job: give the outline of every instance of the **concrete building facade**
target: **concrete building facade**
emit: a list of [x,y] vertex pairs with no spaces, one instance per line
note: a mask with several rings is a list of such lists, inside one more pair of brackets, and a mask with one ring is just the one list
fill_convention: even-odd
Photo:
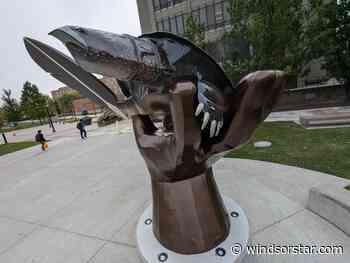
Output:
[[[219,63],[224,61],[230,58],[231,54],[238,51],[244,54],[248,54],[250,49],[238,41],[229,43],[221,37],[230,29],[230,15],[228,10],[230,5],[230,0],[137,0],[142,33],[158,31],[165,31],[180,35],[184,34],[186,18],[190,15],[199,23],[203,25],[206,31],[206,41],[209,42],[206,49],[209,54]],[[314,85],[317,83],[325,83],[328,79],[327,72],[321,69],[321,65],[317,60],[310,62],[310,73],[306,76],[298,78],[297,85],[299,87]]]
[[229,28],[230,22],[229,5],[229,1],[225,0],[137,0],[142,31],[144,33],[159,31],[164,31],[173,33],[179,35],[183,35],[185,30],[186,17],[191,16],[199,23],[204,26],[206,33],[206,40],[209,44],[207,50],[218,62],[223,62],[225,53],[225,47],[224,43],[218,42]]

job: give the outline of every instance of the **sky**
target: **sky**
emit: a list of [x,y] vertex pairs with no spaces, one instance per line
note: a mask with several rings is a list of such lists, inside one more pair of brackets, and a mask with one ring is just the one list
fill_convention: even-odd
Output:
[[136,0],[33,0],[29,1],[19,0],[10,0],[6,1],[1,1],[0,32],[0,94],[3,88],[11,89],[15,98],[19,99],[20,97],[23,84],[27,80],[37,85],[42,93],[49,95],[51,91],[65,85],[56,80],[38,66],[30,57],[24,47],[23,41],[23,37],[27,36],[43,42],[68,54],[66,48],[57,39],[47,34],[54,29],[66,25],[74,25],[102,30],[121,34],[125,33],[137,36],[141,34],[138,14]]

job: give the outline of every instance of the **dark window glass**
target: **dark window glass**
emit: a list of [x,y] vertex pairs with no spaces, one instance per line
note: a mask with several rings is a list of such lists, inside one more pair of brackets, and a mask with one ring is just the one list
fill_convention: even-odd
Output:
[[173,0],[173,4],[175,4],[180,3],[185,1],[183,0]]
[[209,5],[211,6],[207,6],[207,18],[208,28],[211,29],[215,27],[215,10],[213,5]]
[[160,2],[160,8],[168,8],[166,7],[170,6],[171,2],[170,0],[159,0]]
[[176,19],[177,18],[174,17],[170,18],[171,28],[171,32],[176,33],[177,33]]
[[227,1],[225,1],[224,4],[224,19],[226,24],[229,24],[231,22],[231,18],[229,9],[230,7],[230,3]]
[[157,24],[157,30],[159,31],[163,31],[163,26],[162,21],[158,21]]
[[207,21],[206,8],[201,8],[200,11],[200,24],[204,26],[206,29],[208,24]]
[[216,4],[215,5],[215,13],[216,27],[221,26],[223,25],[224,19],[223,6],[223,2],[221,2]]
[[160,9],[160,5],[159,0],[153,0],[153,6],[154,10],[159,10]]
[[168,18],[164,20],[163,21],[163,31],[170,32],[171,32],[170,23],[169,19]]
[[176,16],[176,21],[178,32],[179,34],[183,34],[185,29],[183,28],[185,27],[184,24],[184,16],[182,15],[178,16]]

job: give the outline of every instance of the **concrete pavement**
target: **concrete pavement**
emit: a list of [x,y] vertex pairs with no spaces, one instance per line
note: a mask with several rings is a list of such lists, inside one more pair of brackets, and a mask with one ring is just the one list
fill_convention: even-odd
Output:
[[[135,233],[137,220],[151,199],[150,183],[144,162],[137,150],[132,134],[117,135],[111,128],[91,130],[88,140],[82,141],[77,135],[58,138],[50,143],[49,151],[43,153],[38,146],[0,157],[0,262],[13,263],[69,263],[86,262],[93,263],[126,262],[137,263],[141,262],[136,249]],[[236,200],[246,212],[250,222],[252,244],[298,245],[301,243],[319,246],[324,245],[341,245],[345,248],[343,256],[319,255],[269,255],[247,256],[243,262],[349,262],[350,254],[350,237],[328,222],[306,209],[309,191],[313,187],[346,180],[328,175],[298,168],[257,161],[233,159],[223,159],[215,165],[214,170],[218,184],[223,194]]]
[[[15,131],[5,133],[6,136],[9,143],[12,143],[26,141],[33,141],[36,133],[41,129],[47,140],[57,140],[63,138],[79,138],[80,136],[79,130],[76,127],[77,123],[68,123],[64,124],[60,123],[55,123],[54,125],[56,130],[55,134],[48,124],[31,128],[23,129]],[[121,131],[126,129],[130,129],[130,121],[126,120],[127,121],[118,122],[115,124],[110,125],[99,129],[96,123],[85,127],[88,133],[92,132],[96,135],[97,134],[107,133],[112,134],[117,134],[118,130]]]

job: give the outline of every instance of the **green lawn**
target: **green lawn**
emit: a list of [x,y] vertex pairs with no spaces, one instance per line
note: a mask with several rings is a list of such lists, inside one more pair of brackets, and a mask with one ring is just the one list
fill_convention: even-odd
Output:
[[15,127],[7,128],[0,128],[0,133],[5,132],[10,132],[18,130],[30,128],[39,126],[44,125],[47,123],[42,124],[38,123],[26,123],[24,124],[19,124]]
[[0,156],[17,151],[27,148],[31,147],[38,144],[37,142],[20,142],[18,143],[11,143],[0,145]]
[[[291,122],[275,122],[271,123],[263,123],[257,130],[251,142],[240,149],[229,153],[227,157],[251,159],[274,162],[288,165],[301,167],[335,175],[344,178],[350,179],[350,128],[319,129],[307,130]],[[267,140],[273,143],[272,148],[258,149],[254,148],[253,143],[262,140]]]

